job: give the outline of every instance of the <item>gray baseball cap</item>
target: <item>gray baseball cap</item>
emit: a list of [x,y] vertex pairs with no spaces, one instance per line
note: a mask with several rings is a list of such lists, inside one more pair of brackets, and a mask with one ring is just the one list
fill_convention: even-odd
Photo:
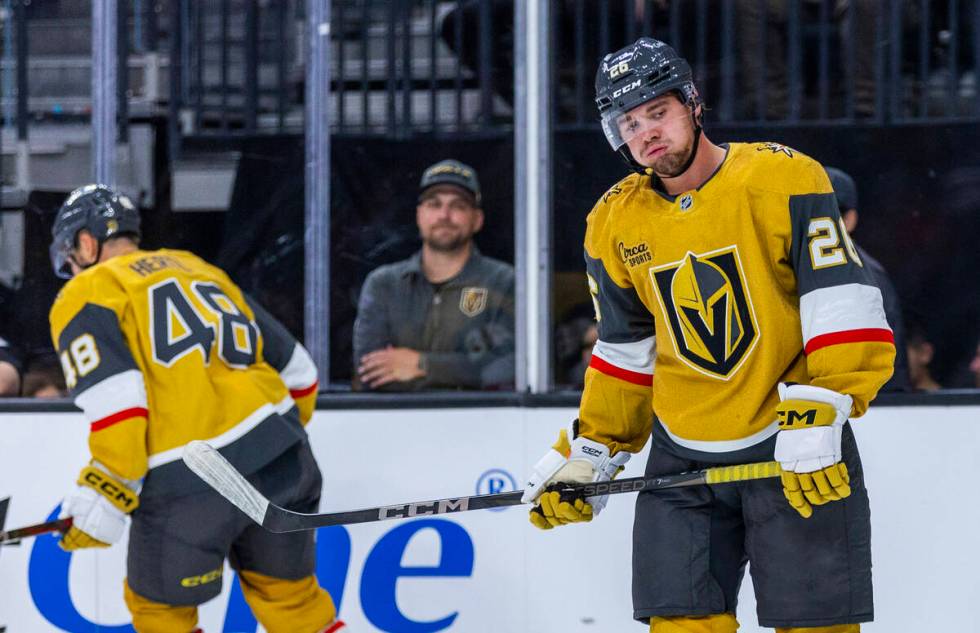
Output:
[[433,164],[424,171],[420,183],[420,200],[423,193],[434,185],[447,184],[457,186],[469,192],[473,196],[476,206],[481,205],[481,192],[476,172],[472,167],[454,159],[446,159]]
[[838,206],[843,210],[858,209],[858,197],[856,185],[853,179],[848,174],[841,170],[833,167],[824,167],[829,178],[838,202]]

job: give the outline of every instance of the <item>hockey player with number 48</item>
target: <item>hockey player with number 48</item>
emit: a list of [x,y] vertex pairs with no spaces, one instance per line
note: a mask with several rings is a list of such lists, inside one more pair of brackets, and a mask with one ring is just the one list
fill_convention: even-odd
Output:
[[102,185],[89,185],[73,191],[55,217],[51,255],[56,274],[70,279],[57,297],[50,314],[52,336],[72,395],[90,423],[89,444],[91,460],[62,504],[61,517],[72,517],[73,525],[59,543],[66,550],[108,546],[120,539],[131,516],[124,597],[138,633],[189,633],[196,630],[198,605],[220,594],[225,557],[237,571],[243,594],[259,622],[271,633],[337,632],[343,629],[330,596],[316,581],[314,532],[272,534],[257,525],[192,474],[180,459],[182,447],[192,440],[207,439],[266,495],[300,513],[317,511],[322,479],[304,430],[316,403],[317,371],[308,353],[279,323],[239,289],[224,272],[186,251],[139,249],[139,213],[129,199]]
[[543,529],[590,520],[605,506],[606,497],[563,497],[548,487],[557,482],[608,481],[651,439],[646,476],[775,459],[782,467],[781,479],[641,492],[637,499],[633,537],[633,615],[654,633],[734,633],[739,582],[750,561],[760,624],[784,632],[854,633],[873,618],[869,502],[850,420],[861,416],[892,372],[895,350],[880,294],[843,227],[831,185],[820,164],[791,148],[772,143],[712,144],[702,131],[703,106],[688,63],[664,42],[643,38],[603,59],[596,79],[597,103],[605,136],[635,172],[605,192],[588,217],[584,254],[600,332],[586,376],[578,418],[531,471],[523,500],[535,503],[530,522]]

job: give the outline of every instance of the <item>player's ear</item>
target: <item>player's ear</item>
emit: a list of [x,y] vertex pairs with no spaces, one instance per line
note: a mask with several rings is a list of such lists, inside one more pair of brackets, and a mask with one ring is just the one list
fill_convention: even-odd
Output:
[[81,229],[76,236],[76,249],[85,261],[89,261],[94,259],[98,251],[98,240],[86,229]]

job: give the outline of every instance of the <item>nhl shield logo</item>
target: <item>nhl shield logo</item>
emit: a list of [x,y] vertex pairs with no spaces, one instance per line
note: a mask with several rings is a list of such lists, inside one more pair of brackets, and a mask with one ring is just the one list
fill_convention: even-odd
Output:
[[462,289],[459,306],[460,311],[468,317],[474,317],[485,311],[488,293],[487,288],[481,287],[465,287]]
[[739,259],[737,248],[733,246],[701,254],[688,252],[683,259],[652,269],[650,273],[657,296],[669,325],[670,336],[679,359],[694,370],[711,377],[727,380],[733,376],[752,352],[758,340],[758,324]]

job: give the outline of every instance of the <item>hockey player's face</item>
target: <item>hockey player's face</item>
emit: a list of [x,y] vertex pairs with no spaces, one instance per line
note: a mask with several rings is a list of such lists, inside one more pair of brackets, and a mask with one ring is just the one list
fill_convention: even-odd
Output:
[[652,168],[656,174],[662,177],[676,177],[688,160],[693,149],[694,139],[694,128],[690,109],[673,95],[658,98],[641,105],[628,112],[619,122],[620,130],[623,138],[628,138],[627,144],[635,160],[643,166]]
[[483,222],[483,212],[473,205],[470,198],[455,187],[449,186],[444,188],[437,188],[423,197],[417,208],[417,222],[424,245],[435,250],[447,252],[455,251],[465,246],[480,229]]

